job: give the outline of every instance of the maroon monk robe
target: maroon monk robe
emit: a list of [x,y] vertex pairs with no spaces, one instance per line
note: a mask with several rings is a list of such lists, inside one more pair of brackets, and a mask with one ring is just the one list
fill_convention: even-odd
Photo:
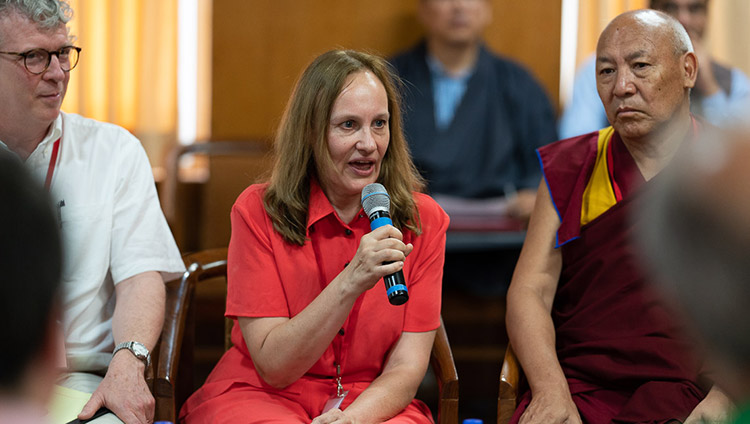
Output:
[[[584,423],[665,423],[675,420],[684,420],[705,395],[707,391],[697,386],[702,364],[690,356],[692,344],[682,333],[669,312],[652,292],[638,261],[631,239],[635,224],[631,219],[631,210],[641,191],[647,187],[631,155],[616,133],[612,138],[610,177],[622,192],[622,200],[585,225],[581,226],[581,206],[583,195],[596,161],[598,132],[547,145],[538,151],[546,181],[561,222],[557,241],[562,251],[563,264],[559,283],[552,310],[552,318],[555,326],[557,355]],[[527,389],[511,422],[516,423],[530,401],[532,393]]]

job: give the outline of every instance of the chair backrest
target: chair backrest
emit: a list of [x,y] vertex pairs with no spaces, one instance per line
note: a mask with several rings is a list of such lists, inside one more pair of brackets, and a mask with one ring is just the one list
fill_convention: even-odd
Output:
[[[218,141],[214,140],[175,147],[168,156],[166,176],[160,190],[162,206],[178,245],[182,251],[194,251],[227,245],[230,234],[229,212],[238,195],[248,186],[259,181],[270,169],[272,158],[270,141],[254,140]],[[194,163],[203,165],[192,168],[193,172],[187,172],[179,167],[182,159],[194,157]]]
[[[155,421],[162,420],[177,422],[176,418],[182,404],[190,394],[193,385],[191,372],[193,343],[194,344],[192,303],[196,285],[211,278],[226,276],[227,268],[227,248],[219,248],[202,251],[183,256],[187,269],[182,278],[167,283],[167,306],[164,326],[158,348],[157,366],[153,385],[156,402]],[[441,318],[441,324],[437,331],[431,354],[430,363],[438,383],[439,395],[437,424],[458,424],[458,377],[450,345]],[[230,346],[229,333],[231,322],[225,322],[225,349]]]

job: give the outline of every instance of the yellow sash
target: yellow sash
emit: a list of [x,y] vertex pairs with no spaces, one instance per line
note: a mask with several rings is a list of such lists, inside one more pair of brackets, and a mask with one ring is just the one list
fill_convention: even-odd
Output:
[[610,171],[608,167],[607,154],[608,148],[614,134],[614,130],[611,126],[599,131],[597,146],[597,156],[593,171],[591,176],[584,191],[581,212],[581,226],[582,226],[592,221],[617,203],[610,179]]

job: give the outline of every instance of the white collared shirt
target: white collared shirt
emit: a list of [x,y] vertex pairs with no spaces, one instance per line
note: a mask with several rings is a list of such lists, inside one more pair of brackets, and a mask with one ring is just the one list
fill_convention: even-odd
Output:
[[180,254],[160,207],[149,162],[140,141],[123,128],[72,114],[60,113],[48,134],[27,159],[26,164],[43,184],[47,174],[54,143],[62,135],[60,148],[50,190],[61,224],[64,249],[63,294],[65,345],[69,371],[93,371],[106,369],[113,349],[112,320],[115,303],[115,284],[142,272],[160,271],[165,281],[179,275],[185,270]]

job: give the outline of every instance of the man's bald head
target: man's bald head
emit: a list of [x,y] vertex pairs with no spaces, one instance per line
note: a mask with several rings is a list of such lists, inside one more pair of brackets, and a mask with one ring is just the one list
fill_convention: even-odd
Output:
[[681,23],[669,15],[659,11],[648,9],[643,9],[626,12],[618,16],[606,26],[601,35],[599,41],[601,43],[610,28],[615,28],[621,25],[635,25],[639,27],[646,33],[662,33],[667,36],[670,44],[673,48],[676,55],[681,55],[685,53],[694,51],[689,35]]
[[689,121],[689,94],[697,76],[697,60],[688,35],[680,23],[664,13],[648,9],[626,12],[616,17],[603,31],[598,42],[596,69],[597,88],[609,121],[625,141],[640,142],[653,137],[656,131],[664,129],[668,124],[678,121],[685,123]]

